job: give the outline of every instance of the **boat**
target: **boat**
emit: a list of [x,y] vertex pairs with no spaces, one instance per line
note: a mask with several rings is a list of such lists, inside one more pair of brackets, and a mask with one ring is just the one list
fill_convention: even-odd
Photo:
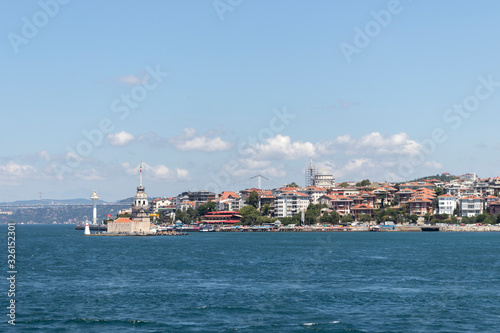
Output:
[[213,226],[205,226],[198,231],[202,232],[215,232],[215,230]]
[[440,227],[438,226],[422,226],[421,229],[423,232],[436,232],[440,231]]

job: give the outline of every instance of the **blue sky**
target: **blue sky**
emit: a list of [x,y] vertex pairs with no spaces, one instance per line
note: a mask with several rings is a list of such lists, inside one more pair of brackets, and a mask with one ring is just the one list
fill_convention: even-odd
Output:
[[250,177],[260,174],[270,179],[262,184],[269,189],[293,181],[303,185],[305,167],[311,157],[317,167],[329,169],[339,181],[369,179],[375,181],[410,179],[446,171],[456,174],[475,172],[482,177],[500,176],[498,123],[500,98],[500,40],[499,3],[495,1],[460,1],[448,2],[416,1],[212,1],[83,1],[44,0],[0,3],[0,43],[2,138],[0,142],[0,201],[37,198],[40,191],[45,198],[88,197],[93,190],[98,190],[103,200],[111,201],[132,195],[137,187],[139,162],[143,161],[146,192],[151,196],[173,196],[185,190],[236,190],[257,185]]

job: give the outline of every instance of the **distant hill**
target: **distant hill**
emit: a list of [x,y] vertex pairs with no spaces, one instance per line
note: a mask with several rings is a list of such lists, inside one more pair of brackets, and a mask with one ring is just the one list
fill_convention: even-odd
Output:
[[437,174],[439,175],[435,175],[424,177],[423,177],[413,180],[414,181],[419,181],[427,179],[437,179],[443,182],[450,182],[451,180],[459,178],[459,177],[451,175],[441,174],[442,175]]
[[130,198],[126,198],[121,200],[116,201],[116,204],[127,204],[131,205],[134,201],[134,197],[128,197]]
[[[52,199],[32,200],[21,200],[10,202],[0,202],[0,205],[24,206],[39,205],[73,205],[92,204],[92,201],[90,199],[78,198],[76,199],[68,199],[60,200]],[[108,203],[108,202],[100,200],[99,199],[98,204]]]

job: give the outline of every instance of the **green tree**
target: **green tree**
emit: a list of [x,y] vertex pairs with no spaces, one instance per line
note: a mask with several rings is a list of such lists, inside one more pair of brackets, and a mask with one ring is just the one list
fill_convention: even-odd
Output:
[[340,187],[345,188],[349,186],[347,182],[343,182],[339,184]]
[[252,225],[256,224],[257,220],[260,215],[256,208],[254,206],[248,205],[243,207],[239,210],[239,214],[243,217],[241,219],[241,223],[244,225]]
[[384,201],[386,200],[387,194],[388,193],[378,193],[376,196],[380,202],[380,209],[384,209]]
[[352,216],[347,214],[343,216],[342,215],[341,221],[342,223],[346,223],[353,222],[354,220]]
[[361,222],[371,222],[372,218],[369,214],[361,214],[358,216],[358,220]]
[[291,224],[300,225],[300,214],[297,214],[291,217],[284,217],[279,219],[283,225],[287,225]]
[[466,224],[470,224],[473,223],[472,219],[466,216],[462,217],[462,223]]
[[413,223],[416,223],[418,220],[419,218],[420,217],[414,214],[413,214],[409,216],[409,220]]
[[324,223],[330,223],[334,224],[338,223],[340,219],[340,215],[338,212],[334,211],[330,212],[331,213],[325,212],[323,215],[320,219],[321,222]]
[[294,182],[291,183],[286,185],[286,187],[299,187],[299,185]]
[[356,186],[361,187],[369,186],[371,183],[368,179],[364,179],[366,180],[362,180],[361,182],[356,183]]
[[212,212],[215,211],[216,207],[216,204],[213,202],[211,201],[199,206],[196,211],[196,215],[192,217],[205,216],[208,212]]
[[270,213],[270,205],[268,204],[266,204],[262,207],[261,212],[262,210],[262,215],[264,216],[268,216]]
[[436,194],[437,197],[443,195],[444,193],[444,192],[443,188],[439,187],[435,187],[434,190]]
[[259,204],[259,195],[257,191],[252,191],[249,196],[247,200],[247,204],[252,206],[256,208],[258,208]]
[[326,207],[326,205],[316,204],[309,204],[309,205],[305,213],[305,224],[310,225],[318,223],[320,214],[321,214],[321,209]]
[[256,224],[259,225],[261,225],[265,223],[272,223],[273,221],[273,219],[272,219],[267,216],[258,216],[256,220]]

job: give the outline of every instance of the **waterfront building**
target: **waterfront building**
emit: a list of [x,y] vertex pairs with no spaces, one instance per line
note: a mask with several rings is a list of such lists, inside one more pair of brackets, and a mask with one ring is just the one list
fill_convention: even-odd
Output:
[[216,197],[216,194],[212,192],[202,190],[202,191],[189,192],[184,192],[176,197],[176,205],[178,209],[183,209],[179,206],[184,202],[190,201],[195,203],[195,208],[207,203],[210,201],[214,201]]
[[454,196],[449,194],[445,194],[438,197],[438,214],[446,214],[450,216],[452,215],[457,203],[457,198]]
[[272,217],[274,214],[275,201],[276,199],[274,195],[271,194],[273,193],[269,191],[269,193],[264,195],[260,196],[259,201],[260,199],[260,207],[264,207],[267,203],[268,204],[270,208],[269,212]]
[[298,192],[282,192],[276,196],[275,203],[274,212],[274,216],[279,218],[286,217],[291,217],[303,211],[306,212],[307,208],[310,203],[310,197],[306,194]]
[[245,204],[245,200],[241,196],[236,193],[232,191],[223,191],[218,197],[216,201],[218,211],[239,211]]
[[371,206],[363,204],[358,204],[351,208],[351,211],[354,216],[355,220],[358,220],[359,216],[359,215],[364,214],[371,215],[369,216],[373,217],[374,210],[373,206]]
[[319,202],[319,198],[323,197],[322,196],[327,194],[327,192],[326,188],[322,188],[315,186],[309,186],[299,192],[309,195],[311,199],[311,203],[316,204],[320,203]]
[[474,195],[470,195],[459,199],[459,216],[462,217],[472,217],[480,214],[483,213],[483,202],[482,198],[479,197]]
[[320,198],[319,203],[327,205],[328,208],[334,210],[342,216],[345,215],[351,214],[351,209],[354,205],[354,200],[347,196],[339,195],[325,195]]
[[421,216],[427,214],[427,213],[432,214],[433,212],[432,204],[432,200],[428,199],[424,197],[416,197],[407,201],[407,202],[409,209],[409,214],[412,215],[416,215]]
[[399,205],[402,205],[409,201],[414,193],[417,191],[415,190],[407,188],[405,189],[399,189],[401,190],[397,192],[396,195],[398,199]]
[[491,203],[496,202],[500,199],[499,198],[495,196],[491,195],[484,197],[485,203],[487,208],[488,207],[491,205]]
[[239,223],[242,217],[239,213],[238,211],[217,211],[215,212],[210,212],[205,215],[204,216],[202,222],[204,224],[214,224],[223,225],[234,224]]
[[150,206],[150,213],[152,214],[156,214],[158,213],[160,209],[164,208],[169,207],[175,203],[170,199],[172,198],[158,198],[153,200],[152,199]]
[[496,215],[500,214],[500,200],[498,201],[492,202],[489,204],[490,214],[495,215]]

